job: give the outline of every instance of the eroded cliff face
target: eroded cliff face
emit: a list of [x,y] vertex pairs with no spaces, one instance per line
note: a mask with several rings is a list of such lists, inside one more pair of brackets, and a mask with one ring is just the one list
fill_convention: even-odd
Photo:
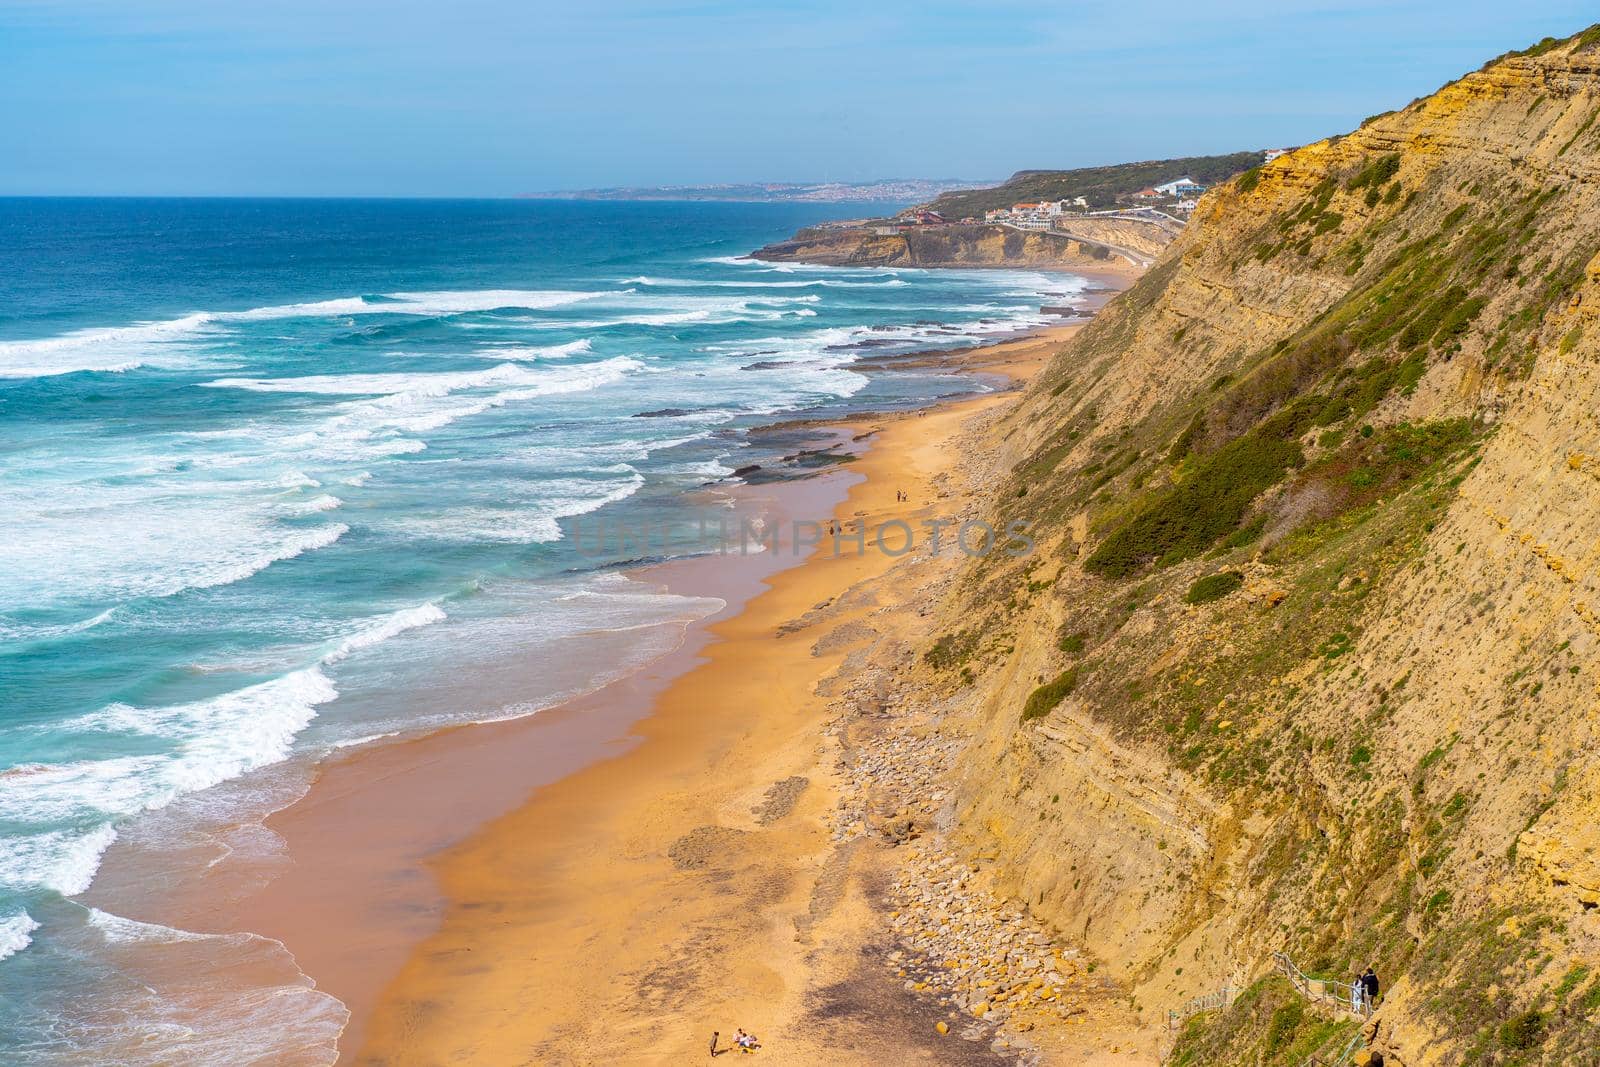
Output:
[[754,258],[779,262],[788,261],[843,266],[1083,268],[1094,269],[1128,265],[1108,247],[1059,234],[986,225],[903,227],[895,234],[881,234],[873,227],[847,228],[815,228],[801,231],[794,239],[765,247],[752,254]]
[[[1013,477],[997,494],[1002,520],[1029,518],[1043,536],[1030,559],[977,564],[947,605],[941,646],[925,668],[970,705],[974,734],[952,813],[968,849],[998,866],[1015,896],[1123,979],[1147,1015],[1229,983],[1250,990],[1232,1012],[1197,1016],[1176,1049],[1183,1063],[1296,1063],[1320,1040],[1310,1015],[1266,1023],[1273,950],[1337,979],[1375,963],[1389,990],[1371,1039],[1394,1063],[1565,1062],[1600,1036],[1600,513],[1600,31],[1500,60],[1343,138],[1311,145],[1215,190],[1155,267],[1066,347],[1003,429]],[[1050,681],[1054,705],[1024,716],[1028,696]]]

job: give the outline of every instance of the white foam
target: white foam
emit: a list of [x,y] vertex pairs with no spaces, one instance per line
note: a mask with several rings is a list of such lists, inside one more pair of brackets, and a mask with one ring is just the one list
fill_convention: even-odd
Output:
[[[329,459],[347,459],[368,445],[376,456],[422,450],[422,442],[384,440],[392,433],[426,433],[465,417],[508,404],[552,395],[588,391],[617,381],[645,365],[627,356],[602,361],[543,370],[532,369],[508,362],[481,371],[328,375],[273,379],[218,379],[204,384],[217,388],[233,388],[259,392],[373,397],[335,409],[339,413],[317,427],[282,439],[278,445],[296,451],[309,449]],[[486,396],[456,397],[452,394],[493,389],[503,390]]]
[[631,475],[626,481],[593,482],[575,478],[559,478],[541,481],[537,496],[508,507],[456,507],[435,515],[410,515],[389,524],[412,537],[460,543],[540,544],[561,540],[560,519],[584,515],[633,495],[646,483],[643,476],[629,468]]
[[471,354],[484,358],[523,361],[532,361],[568,358],[575,355],[586,354],[592,351],[590,339],[584,338],[574,341],[556,345],[537,347],[515,346],[499,346],[477,351]]
[[286,480],[249,482],[189,474],[129,482],[86,481],[22,485],[8,492],[5,513],[0,515],[0,536],[13,541],[11,549],[0,557],[0,586],[6,607],[170,596],[188,589],[210,588],[241,581],[277,563],[330,547],[349,531],[344,523],[304,526],[281,523],[286,507],[281,486],[306,484],[303,474]]
[[331,749],[338,750],[360,747],[399,736],[401,731],[396,730],[382,732],[334,741],[331,745]]
[[346,638],[321,659],[324,664],[334,664],[348,658],[351,654],[378,644],[404,632],[443,621],[448,616],[436,604],[428,603],[410,608],[402,609],[383,617],[372,625]]
[[852,280],[841,278],[820,278],[808,280],[765,281],[745,280],[682,279],[666,277],[639,276],[625,280],[624,284],[676,288],[787,289],[825,287],[850,288],[874,288],[901,287],[911,284],[903,280],[891,277],[878,280]]
[[0,378],[22,378],[50,376],[80,371],[123,372],[147,365],[173,365],[181,361],[181,354],[168,354],[164,359],[150,346],[190,340],[205,330],[210,318],[202,312],[172,320],[123,326],[83,329],[50,338],[0,341]]
[[27,948],[32,942],[31,934],[39,928],[39,923],[24,911],[0,917],[0,960],[3,960]]
[[508,309],[541,310],[623,294],[616,291],[533,290],[404,291],[377,298],[352,297],[261,307],[238,311],[199,311],[169,320],[82,329],[48,338],[0,341],[0,378],[43,377],[84,371],[121,372],[147,366],[182,366],[188,349],[173,350],[170,346],[189,344],[236,323],[315,318],[391,315],[437,316]]
[[287,505],[290,513],[300,515],[316,514],[338,509],[343,505],[343,501],[339,498],[330,494],[320,494],[315,497]]
[[202,589],[235,583],[251,576],[278,562],[296,558],[306,553],[326,548],[337,542],[350,528],[345,524],[338,523],[297,532],[265,551],[251,557],[222,562],[185,576],[169,576],[149,575],[142,579],[126,579],[122,584],[123,592],[135,595],[169,596],[187,589]]
[[[272,565],[327,548],[349,532],[345,523],[296,526],[281,519],[336,507],[337,495],[285,500],[283,491],[318,488],[322,484],[299,467],[315,463],[340,466],[422,451],[428,446],[421,438],[459,420],[505,406],[601,388],[645,367],[639,359],[619,358],[551,367],[534,367],[508,362],[475,371],[316,376],[281,380],[221,380],[218,384],[254,389],[306,391],[347,400],[313,409],[313,416],[247,422],[222,430],[186,434],[169,446],[179,454],[199,455],[186,470],[135,482],[73,479],[19,484],[8,492],[0,536],[15,528],[14,548],[0,559],[0,610],[91,600],[103,602],[141,596],[165,596],[242,581]],[[516,532],[515,541],[540,540],[554,531],[544,525]],[[252,482],[230,472],[246,466],[276,471]],[[357,471],[349,479],[357,484],[369,472]],[[109,525],[118,531],[114,539],[103,536]],[[285,460],[297,465],[283,473]]]
[[116,830],[109,825],[99,825],[85,831],[56,831],[27,835],[15,833],[0,837],[0,886],[9,889],[48,889],[67,896],[79,894],[88,888],[99,865],[100,858],[116,837]]
[[[703,258],[698,262],[736,267],[751,273],[776,273],[781,274],[812,273],[848,276],[864,274],[883,274],[896,275],[908,272],[935,272],[940,275],[948,276],[957,272],[944,268],[911,268],[880,265],[868,266],[852,266],[759,260],[749,256],[718,256]],[[971,271],[962,271],[968,274],[977,272]]]
[[51,639],[68,636],[87,631],[109,620],[118,609],[114,606],[104,610],[93,616],[73,623],[41,626],[31,626],[7,622],[0,618],[0,641],[23,641]]
[[68,897],[84,892],[91,883],[102,855],[116,837],[115,820],[165,806],[180,795],[197,792],[286,758],[296,735],[315,717],[317,707],[338,697],[336,688],[318,668],[306,668],[272,680],[190,703],[146,708],[117,703],[64,724],[69,730],[135,732],[165,743],[166,752],[60,764],[35,765],[7,772],[0,794],[0,818],[22,824],[95,824],[84,830],[59,830],[0,838],[0,888],[52,889]]
[[300,393],[316,395],[407,395],[417,397],[438,397],[466,389],[536,383],[545,380],[541,373],[506,362],[487,370],[425,373],[398,372],[341,374],[278,378],[224,378],[200,383],[209,388],[229,388],[268,393]]
[[[412,314],[450,314],[505,309],[543,309],[620,295],[617,291],[596,292],[561,290],[483,290],[479,291],[442,291],[402,292],[390,294],[395,301],[405,306],[399,310]],[[369,313],[397,311],[394,304],[368,304]]]
[[205,941],[217,939],[248,938],[254,936],[250,934],[220,935],[187,931],[160,924],[139,921],[109,913],[91,906],[88,910],[88,921],[109,942],[116,944],[143,944],[153,943],[164,944]]
[[33,766],[12,780],[0,800],[0,815],[17,818],[63,820],[86,811],[117,815],[163,806],[178,794],[207,787],[285,758],[294,735],[315,717],[315,707],[337,698],[337,690],[319,668],[311,667],[205,699],[174,705],[143,707],[117,703],[67,721],[63,728],[83,732],[103,731],[135,733],[172,743],[165,753]]
[[532,317],[519,317],[508,320],[525,329],[536,330],[552,329],[595,330],[627,325],[660,326],[696,324],[716,325],[750,321],[779,321],[786,318],[815,316],[816,312],[808,306],[820,302],[821,297],[815,294],[795,295],[748,295],[740,297],[680,296],[661,295],[650,297],[645,307],[619,307],[605,317],[578,319]]

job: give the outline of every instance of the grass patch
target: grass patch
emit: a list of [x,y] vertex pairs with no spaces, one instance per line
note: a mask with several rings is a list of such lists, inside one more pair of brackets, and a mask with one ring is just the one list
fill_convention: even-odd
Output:
[[1365,187],[1380,187],[1388,182],[1399,170],[1401,160],[1399,153],[1389,153],[1379,157],[1364,168],[1346,184],[1346,190],[1353,192]]
[[1545,1028],[1545,1015],[1541,1010],[1529,1009],[1518,1014],[1501,1025],[1498,1032],[1500,1043],[1509,1049],[1525,1050],[1537,1047]]
[[1241,572],[1229,570],[1205,576],[1195,581],[1189,588],[1184,597],[1186,603],[1198,605],[1220,600],[1242,586],[1244,578]]
[[923,654],[924,661],[934,668],[941,670],[955,669],[964,665],[976,651],[980,640],[980,631],[976,628],[942,636]]
[[1078,667],[1073,667],[1063,672],[1054,679],[1036,688],[1027,699],[1020,718],[1024,723],[1047,715],[1065,699],[1076,687],[1078,680]]
[[1239,527],[1251,502],[1263,491],[1278,482],[1292,468],[1302,465],[1305,457],[1298,443],[1256,430],[1199,460],[1192,474],[1179,485],[1156,497],[1108,536],[1084,564],[1089,571],[1108,577],[1127,577],[1153,561],[1165,566],[1200,554]]

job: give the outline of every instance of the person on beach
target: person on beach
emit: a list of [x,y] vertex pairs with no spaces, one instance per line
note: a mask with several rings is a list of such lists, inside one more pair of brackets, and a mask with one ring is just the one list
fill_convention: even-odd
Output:
[[711,1036],[709,1052],[714,1059],[718,1054],[718,1046],[720,1035],[720,1031],[714,1031]]

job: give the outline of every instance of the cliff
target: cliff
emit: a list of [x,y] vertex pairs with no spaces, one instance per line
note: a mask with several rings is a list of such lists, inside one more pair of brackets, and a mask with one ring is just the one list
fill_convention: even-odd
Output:
[[1342,1023],[1320,1019],[1268,972],[1272,951],[1342,982],[1371,962],[1385,980],[1386,998],[1368,1030],[1392,1065],[1563,1061],[1600,1043],[1600,839],[1600,539],[1600,27],[1499,60],[1346,136],[1312,144],[1215,188],[1153,268],[1065,347],[998,432],[1011,472],[995,496],[999,522],[1034,522],[1039,549],[1021,561],[993,555],[975,563],[943,603],[940,631],[921,668],[974,732],[947,810],[954,834],[1033,913],[1123,982],[1147,1017],[1229,983],[1246,991],[1229,1011],[1196,1014],[1177,1042],[1177,1063],[1297,1064]]
[[788,261],[843,266],[976,267],[1078,267],[1103,270],[1128,263],[1104,242],[1111,235],[1097,233],[1097,240],[1090,241],[1060,234],[987,225],[949,225],[900,228],[898,233],[882,234],[873,226],[842,228],[817,227],[800,231],[793,239],[761,248],[752,254],[755,259],[783,262]]

